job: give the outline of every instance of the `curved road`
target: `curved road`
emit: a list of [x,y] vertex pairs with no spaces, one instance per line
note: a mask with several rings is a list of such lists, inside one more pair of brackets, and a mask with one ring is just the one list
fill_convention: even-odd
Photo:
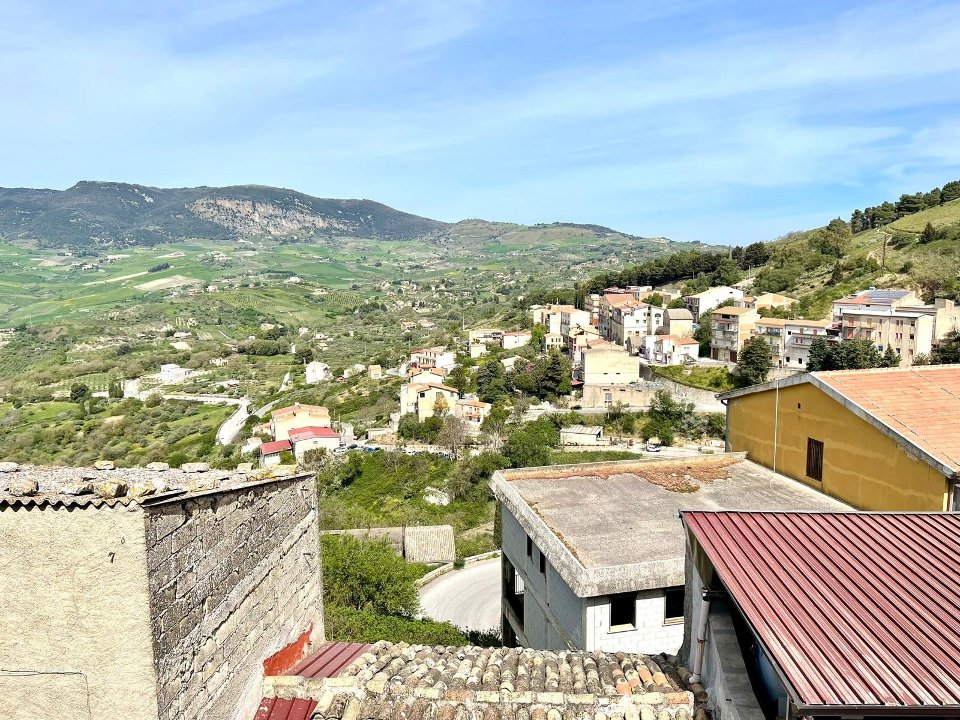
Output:
[[501,613],[500,558],[477,563],[445,574],[420,589],[420,597],[423,614],[435,620],[447,621],[463,629],[482,630],[499,629]]

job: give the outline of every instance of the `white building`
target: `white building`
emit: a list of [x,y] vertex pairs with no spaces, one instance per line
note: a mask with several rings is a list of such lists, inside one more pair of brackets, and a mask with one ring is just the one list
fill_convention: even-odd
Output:
[[605,444],[602,426],[594,426],[574,425],[560,429],[560,444],[566,446],[596,446]]
[[504,644],[543,649],[676,654],[682,643],[684,627],[685,537],[679,517],[680,509],[781,510],[835,510],[842,505],[815,490],[744,459],[744,453],[677,459],[637,460],[497,471],[490,484],[502,507],[502,627]]
[[328,364],[318,361],[312,361],[305,366],[305,380],[306,384],[314,384],[331,379],[332,375],[330,367]]
[[289,441],[292,446],[296,460],[300,463],[308,451],[316,449],[323,449],[331,452],[340,447],[342,442],[340,434],[329,427],[315,426],[308,426],[289,431]]
[[722,303],[728,300],[741,300],[744,296],[744,292],[737,288],[726,286],[718,286],[682,299],[693,316],[694,322],[698,322],[700,314],[717,307]]
[[532,338],[532,333],[528,330],[523,331],[505,332],[502,336],[502,345],[503,349],[515,349],[529,344]]
[[161,365],[160,371],[156,376],[160,383],[165,384],[176,384],[182,382],[195,373],[193,369],[184,368],[175,363]]
[[699,354],[699,342],[692,338],[683,338],[671,335],[656,335],[645,338],[645,349],[647,359],[653,363],[667,365],[681,365],[698,361]]
[[448,370],[452,369],[456,363],[456,354],[442,346],[418,349],[411,352],[409,362],[422,367],[434,367],[441,368]]

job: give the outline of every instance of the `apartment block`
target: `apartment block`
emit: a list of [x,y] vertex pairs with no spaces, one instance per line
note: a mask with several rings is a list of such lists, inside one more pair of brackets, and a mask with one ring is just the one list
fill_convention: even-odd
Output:
[[748,308],[730,307],[722,307],[713,312],[711,316],[711,359],[725,362],[736,363],[744,344],[751,336],[758,320],[759,316],[756,311]]

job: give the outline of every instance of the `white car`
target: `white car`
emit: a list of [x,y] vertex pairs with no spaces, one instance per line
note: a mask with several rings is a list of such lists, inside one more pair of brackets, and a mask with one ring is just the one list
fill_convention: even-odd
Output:
[[651,444],[647,444],[645,448],[646,452],[656,453],[661,451],[661,446]]

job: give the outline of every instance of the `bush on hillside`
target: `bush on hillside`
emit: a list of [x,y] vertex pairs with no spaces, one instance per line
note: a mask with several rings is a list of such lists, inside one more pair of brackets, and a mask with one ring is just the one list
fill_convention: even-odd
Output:
[[406,562],[385,540],[362,539],[347,535],[324,535],[321,540],[322,554],[324,601],[330,605],[404,617],[413,617],[419,609],[419,597],[415,582],[423,573],[422,566]]

